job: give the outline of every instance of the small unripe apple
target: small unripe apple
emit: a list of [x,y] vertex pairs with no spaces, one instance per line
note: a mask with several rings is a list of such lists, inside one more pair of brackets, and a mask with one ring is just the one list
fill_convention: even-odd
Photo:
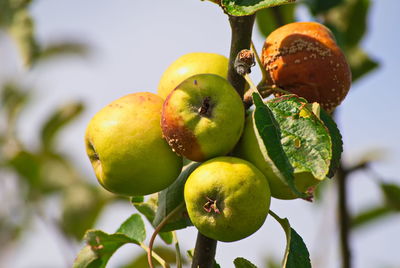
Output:
[[157,192],[169,186],[178,176],[182,167],[182,159],[174,153],[163,138],[160,125],[163,98],[151,93],[135,93],[123,97],[112,102],[97,113],[91,120],[87,128],[85,139],[87,153],[94,169],[97,178],[102,186],[113,193],[130,196],[145,195]]
[[249,236],[258,230],[263,224],[269,211],[270,203],[270,192],[267,180],[261,172],[252,164],[244,160],[233,157],[217,157],[205,162],[198,167],[188,178],[184,188],[184,197],[189,217],[196,228],[204,235],[210,238],[221,241],[230,242],[239,240]]
[[220,76],[211,74],[199,74],[191,77],[185,80],[169,94],[163,105],[162,118],[161,122],[163,135],[175,152],[193,161],[204,161],[213,157],[225,155],[232,150],[240,138],[244,124],[244,107],[241,98],[228,81]]
[[157,94],[165,99],[171,91],[183,81],[191,76],[198,74],[206,73],[215,74],[226,78],[228,70],[228,60],[225,56],[218,54],[212,53],[198,52],[183,55],[170,65],[167,69],[163,74],[161,78],[158,86],[158,90]]
[[351,82],[351,71],[343,53],[337,44],[333,35],[330,30],[321,24],[313,22],[295,22],[283,26],[275,30],[267,37],[263,47],[261,60],[264,67],[270,75],[268,82],[271,84],[305,98],[310,102],[318,102],[326,111],[330,112],[343,101],[349,90]]
[[[272,164],[272,161],[266,161],[259,147],[255,132],[253,125],[253,119],[250,114],[246,119],[246,121],[243,134],[234,151],[234,155],[250,162],[256,166],[265,176],[268,180],[271,192],[271,196],[278,199],[285,199],[285,200],[298,198],[297,197],[285,182],[276,166]],[[320,182],[309,172],[296,172],[295,169],[294,174],[295,184],[297,189],[302,193],[306,193]]]

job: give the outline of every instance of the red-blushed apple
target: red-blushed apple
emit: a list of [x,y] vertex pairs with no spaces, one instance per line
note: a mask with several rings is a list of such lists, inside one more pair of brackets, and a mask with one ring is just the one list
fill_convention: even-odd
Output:
[[185,80],[169,94],[163,105],[162,118],[161,122],[163,134],[167,141],[174,151],[190,160],[199,162],[204,161],[213,157],[225,155],[232,150],[240,138],[244,124],[244,107],[241,98],[235,90],[227,80],[217,75],[209,74],[199,74],[191,77]]

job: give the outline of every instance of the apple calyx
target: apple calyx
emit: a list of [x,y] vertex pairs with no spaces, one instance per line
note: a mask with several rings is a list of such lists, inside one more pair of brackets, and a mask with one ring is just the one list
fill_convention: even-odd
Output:
[[211,116],[212,108],[211,101],[211,97],[208,96],[203,99],[201,107],[198,110],[199,115],[201,116],[210,118]]
[[217,200],[214,200],[210,198],[208,196],[206,197],[207,201],[204,205],[203,207],[206,212],[209,213],[213,212],[217,214],[221,214],[221,213],[217,206]]

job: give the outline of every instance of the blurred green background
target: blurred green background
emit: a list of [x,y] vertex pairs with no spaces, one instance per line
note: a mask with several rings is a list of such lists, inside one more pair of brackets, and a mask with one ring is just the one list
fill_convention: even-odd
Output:
[[[138,91],[155,91],[161,74],[170,63],[183,54],[197,51],[212,52],[229,55],[230,32],[227,16],[214,4],[197,0],[185,1],[94,1],[54,1],[0,0],[0,259],[0,267],[69,267],[82,245],[81,239],[86,229],[96,227],[112,233],[126,217],[136,211],[127,200],[105,192],[97,183],[84,150],[83,138],[86,124],[95,113],[109,102],[126,94]],[[395,0],[378,1],[366,0],[304,0],[296,4],[258,12],[253,40],[257,48],[261,49],[265,36],[277,26],[297,20],[316,20],[324,23],[331,28],[351,64],[354,82],[350,93],[335,115],[343,135],[345,148],[343,165],[349,172],[347,183],[352,225],[351,237],[354,267],[400,267],[400,258],[396,241],[400,238],[400,180],[398,174],[400,147],[398,141],[400,134],[398,103],[400,93],[397,79],[400,74],[398,48],[400,33],[395,27],[400,2]],[[272,209],[280,215],[288,218],[303,238],[309,248],[314,267],[340,267],[336,209],[337,195],[334,180],[330,180],[321,187],[315,202],[272,200]],[[216,258],[222,267],[230,267],[235,256],[243,256],[262,267],[275,267],[284,251],[284,235],[272,220],[267,220],[265,226],[252,237],[233,244],[219,243]],[[147,267],[139,263],[142,253],[140,249],[126,246],[110,260],[110,267]],[[193,248],[196,233],[192,227],[178,232],[184,251]],[[160,241],[158,249],[168,255],[172,254]],[[260,72],[254,68],[253,77],[255,81],[260,78]]]

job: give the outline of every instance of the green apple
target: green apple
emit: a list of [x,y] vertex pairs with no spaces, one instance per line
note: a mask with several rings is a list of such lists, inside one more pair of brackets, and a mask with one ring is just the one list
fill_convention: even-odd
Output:
[[[271,159],[265,160],[260,150],[253,125],[253,119],[250,114],[246,119],[243,134],[234,151],[234,155],[250,162],[256,166],[265,176],[268,180],[272,197],[280,199],[295,199],[297,197],[285,182],[276,166],[273,163]],[[310,190],[320,182],[310,172],[296,172],[295,168],[294,175],[296,188],[301,192],[306,192]]]
[[225,78],[227,77],[228,67],[228,59],[224,56],[219,54],[211,53],[197,52],[183,55],[170,65],[167,69],[163,74],[160,81],[158,86],[158,90],[157,94],[165,99],[174,88],[187,78],[196,74],[209,73],[219,75]]
[[123,97],[112,102],[97,113],[91,120],[87,128],[85,137],[86,149],[98,180],[102,186],[113,193],[130,196],[151,194],[159,191],[170,185],[178,176],[182,167],[182,158],[175,154],[163,138],[160,125],[163,98],[151,93],[135,93]]
[[184,187],[184,197],[189,217],[195,227],[204,235],[210,238],[221,241],[230,242],[239,240],[249,236],[258,230],[263,224],[269,211],[271,195],[268,183],[264,175],[253,165],[249,162],[235,157],[218,157],[207,161],[200,165],[188,178]]
[[163,134],[171,147],[179,154],[193,161],[203,161],[213,157],[225,155],[232,150],[240,138],[244,124],[244,107],[241,98],[228,81],[220,76],[212,74],[200,74],[188,78],[173,90],[164,102],[161,121]]

